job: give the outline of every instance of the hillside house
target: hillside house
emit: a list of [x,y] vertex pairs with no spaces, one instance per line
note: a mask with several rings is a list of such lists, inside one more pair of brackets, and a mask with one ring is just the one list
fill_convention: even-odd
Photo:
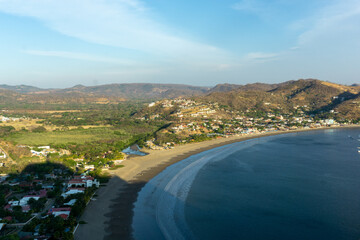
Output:
[[68,188],[68,190],[60,196],[63,196],[65,198],[69,196],[74,194],[83,193],[85,192],[85,188]]
[[31,199],[38,200],[43,197],[46,197],[47,191],[43,189],[44,190],[40,190],[39,194],[33,195],[28,195],[24,196],[21,200],[20,198],[19,204],[20,206],[24,206],[27,205],[29,200]]
[[49,215],[59,216],[65,220],[68,219],[69,215],[70,215],[71,209],[70,207],[65,207],[67,208],[53,208],[49,209],[48,214]]
[[100,183],[97,180],[90,176],[74,176],[74,178],[69,181],[68,184],[68,188],[73,187],[90,187],[94,186],[99,187]]

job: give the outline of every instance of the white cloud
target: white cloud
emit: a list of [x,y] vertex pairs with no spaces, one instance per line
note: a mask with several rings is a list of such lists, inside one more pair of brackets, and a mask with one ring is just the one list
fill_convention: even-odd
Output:
[[243,0],[235,4],[231,7],[236,10],[249,12],[253,13],[258,14],[262,13],[264,8],[265,8],[264,4],[259,1],[253,0]]
[[[302,20],[302,22],[307,24],[310,27],[299,36],[298,41],[300,45],[309,44],[315,41],[324,41],[324,44],[335,39],[333,38],[345,38],[350,39],[354,37],[358,37],[360,18],[360,2],[356,0],[343,0],[331,5],[326,7],[322,9],[318,12],[310,19]],[[347,34],[343,33],[347,32]]]
[[228,54],[220,49],[210,45],[198,42],[189,38],[180,36],[168,27],[158,23],[150,16],[154,13],[149,10],[142,1],[136,0],[25,0],[0,0],[0,11],[12,14],[36,18],[41,21],[50,28],[63,34],[86,41],[94,43],[136,50],[162,56],[166,56],[170,59],[184,59],[192,57],[214,60],[220,58],[229,58]]
[[102,62],[119,64],[126,65],[133,64],[135,63],[127,60],[123,60],[115,58],[112,58],[97,56],[81,53],[72,52],[60,51],[53,51],[33,50],[25,50],[27,51],[22,51],[27,54],[41,56],[52,57],[56,57],[81,60],[89,61]]
[[248,53],[245,58],[245,59],[254,60],[268,60],[273,59],[279,56],[281,54],[277,53],[271,53],[255,52],[251,52],[253,53]]

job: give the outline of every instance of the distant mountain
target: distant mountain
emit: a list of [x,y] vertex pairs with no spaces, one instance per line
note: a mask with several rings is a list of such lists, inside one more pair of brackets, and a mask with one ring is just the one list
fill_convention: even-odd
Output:
[[15,91],[21,93],[28,93],[33,92],[42,91],[43,89],[31,86],[26,85],[22,85],[12,86],[4,84],[1,84],[0,87],[0,89],[5,89]]
[[163,84],[141,83],[134,83],[130,84],[112,84],[96,86],[86,87],[81,85],[73,86],[75,87],[55,91],[58,93],[64,92],[69,93],[73,92],[90,93],[95,95],[108,97],[113,96],[120,97],[126,99],[150,99],[171,98],[185,96],[194,96],[204,94],[210,89],[206,87],[199,87],[186,85],[172,84]]
[[226,84],[218,84],[214,87],[209,90],[208,93],[217,92],[227,92],[233,90],[238,89],[244,85],[230,84],[224,83]]
[[49,94],[54,97],[64,95],[72,95],[80,94],[80,96],[86,96],[84,95],[110,98],[118,98],[130,100],[138,99],[145,100],[154,100],[166,98],[186,97],[206,94],[210,88],[176,84],[163,84],[141,83],[133,83],[131,84],[113,84],[94,86],[89,86],[77,85],[71,88],[59,89],[43,89],[24,85],[16,86],[0,85],[0,88],[14,91],[20,93],[33,94],[37,94],[41,97],[46,98]]
[[18,106],[23,107],[29,104],[100,104],[117,103],[122,101],[131,100],[153,101],[163,99],[170,99],[180,97],[193,97],[199,101],[210,102],[217,102],[223,106],[227,106],[231,109],[243,111],[253,110],[260,111],[275,111],[290,112],[300,106],[308,112],[317,113],[324,113],[335,112],[337,117],[341,117],[353,119],[360,118],[360,86],[356,85],[348,86],[312,79],[299,79],[277,84],[271,84],[257,83],[244,85],[228,84],[219,84],[212,88],[173,84],[153,84],[149,83],[119,84],[114,84],[95,86],[89,86],[77,85],[71,88],[61,89],[42,89],[25,85],[17,86],[0,85],[0,107]]

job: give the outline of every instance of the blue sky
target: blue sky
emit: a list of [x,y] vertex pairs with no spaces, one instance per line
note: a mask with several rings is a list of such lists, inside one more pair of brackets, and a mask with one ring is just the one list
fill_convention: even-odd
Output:
[[360,69],[360,0],[199,0],[195,1],[137,0],[0,0],[0,83],[13,85],[24,84],[45,87],[70,87],[77,84],[92,85],[112,83],[142,82],[173,83],[210,86],[220,83],[230,83],[243,84],[254,82],[264,82],[271,83],[304,78],[315,78],[345,84],[359,83]]

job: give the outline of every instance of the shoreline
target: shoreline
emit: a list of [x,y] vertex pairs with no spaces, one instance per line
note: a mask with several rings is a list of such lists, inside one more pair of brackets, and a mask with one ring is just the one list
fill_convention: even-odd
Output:
[[124,161],[124,167],[111,172],[112,177],[106,186],[102,187],[97,191],[98,199],[91,201],[87,207],[81,219],[88,224],[81,224],[74,235],[74,239],[103,239],[107,240],[116,239],[132,239],[132,222],[134,203],[136,202],[138,194],[145,184],[169,166],[195,154],[232,143],[245,141],[251,139],[290,133],[342,128],[357,128],[360,126],[354,125],[347,126],[331,127],[309,129],[302,129],[287,131],[281,131],[239,136],[231,136],[227,138],[214,139],[206,141],[176,146],[174,149],[164,150],[147,150],[148,155],[144,156],[136,156]]

